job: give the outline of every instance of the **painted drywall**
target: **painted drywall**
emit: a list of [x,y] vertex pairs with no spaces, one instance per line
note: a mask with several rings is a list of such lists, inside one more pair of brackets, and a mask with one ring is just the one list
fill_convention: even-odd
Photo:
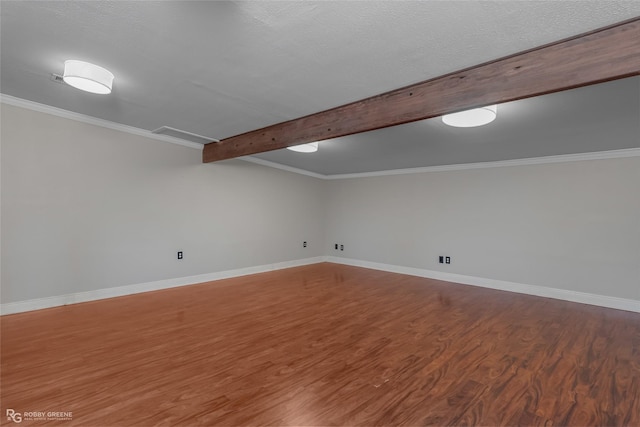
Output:
[[[319,256],[324,252],[322,209],[324,205],[325,185],[323,181],[237,160],[205,165],[201,163],[201,151],[13,106],[1,105],[1,302],[7,303],[251,267]],[[184,251],[184,260],[177,260],[176,251]],[[303,240],[308,242],[308,248],[301,247]]]
[[[519,291],[528,292],[536,286],[640,301],[640,197],[636,189],[640,180],[640,157],[635,157],[420,173],[326,181],[237,160],[205,165],[201,164],[201,151],[2,103],[0,145],[1,169],[1,300],[4,306],[17,303],[17,311],[189,283],[189,278],[213,278],[320,260],[327,256],[348,262],[404,267],[445,274],[430,277],[471,278],[469,283],[482,285],[484,279],[524,285]],[[437,255],[452,256],[452,265],[437,264]],[[345,251],[334,251],[333,243],[345,244]],[[179,249],[186,255],[181,262],[175,258]]]
[[[337,257],[415,268],[628,299],[640,300],[640,157],[427,173],[329,181],[327,220],[327,254]],[[452,264],[437,263],[438,255],[451,256]],[[333,250],[333,243],[344,244],[344,251]]]

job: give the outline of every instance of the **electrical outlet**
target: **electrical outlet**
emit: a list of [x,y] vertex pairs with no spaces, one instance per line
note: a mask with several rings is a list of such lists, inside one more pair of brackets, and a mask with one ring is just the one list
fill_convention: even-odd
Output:
[[439,263],[442,263],[440,264],[444,263],[444,256],[439,256]]
[[177,258],[178,260],[182,260],[183,258],[183,253],[182,251],[178,251],[177,254]]
[[303,248],[306,248],[307,247],[307,243],[305,240],[303,243]]
[[451,259],[448,255],[446,258],[445,256],[445,262],[446,264],[450,264],[451,263]]
[[342,243],[340,246],[340,251],[344,251],[344,246]]
[[334,246],[334,249],[337,250],[338,250],[338,246],[340,246],[336,243]]

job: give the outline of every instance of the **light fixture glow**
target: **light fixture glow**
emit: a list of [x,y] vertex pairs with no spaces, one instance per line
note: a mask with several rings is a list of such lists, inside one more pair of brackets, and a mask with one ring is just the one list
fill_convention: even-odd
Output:
[[89,92],[99,94],[107,94],[111,93],[114,76],[111,72],[99,66],[86,62],[75,60],[67,60],[65,63],[63,78],[64,82],[76,88]]
[[309,153],[316,152],[318,149],[318,142],[312,142],[312,143],[297,145],[288,147],[286,148],[292,151],[304,153]]
[[485,125],[495,120],[497,113],[497,104],[483,107],[446,115],[442,116],[442,121],[449,126],[458,127],[473,127]]

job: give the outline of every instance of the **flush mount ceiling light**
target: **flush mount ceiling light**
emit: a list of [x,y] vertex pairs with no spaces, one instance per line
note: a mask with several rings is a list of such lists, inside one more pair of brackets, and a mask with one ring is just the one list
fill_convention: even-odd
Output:
[[111,93],[114,76],[111,72],[99,66],[86,62],[75,60],[67,60],[65,63],[63,78],[64,82],[76,88],[89,92],[99,94],[107,94]]
[[449,126],[458,127],[473,127],[485,125],[495,120],[497,113],[497,104],[483,107],[446,115],[442,116],[442,121]]
[[292,151],[304,153],[309,153],[316,152],[318,149],[318,142],[313,142],[311,143],[292,146],[286,148]]

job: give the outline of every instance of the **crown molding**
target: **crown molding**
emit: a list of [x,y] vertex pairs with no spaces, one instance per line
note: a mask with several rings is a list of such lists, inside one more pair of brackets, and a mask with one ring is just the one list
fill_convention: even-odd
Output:
[[293,167],[269,161],[249,156],[245,156],[237,158],[237,159],[246,161],[252,163],[269,167],[282,170],[316,178],[323,179],[330,179],[330,176],[316,173]]
[[596,160],[610,159],[632,157],[640,157],[640,148],[632,148],[597,152],[580,153],[510,160],[475,163],[434,166],[366,172],[361,173],[326,175],[312,172],[249,156],[240,157],[238,159],[278,169],[326,180],[336,180],[384,176],[440,172],[490,168],[521,166]]
[[84,123],[106,128],[148,138],[159,141],[166,142],[191,148],[202,150],[204,145],[193,142],[167,136],[155,134],[150,131],[135,127],[121,124],[98,118],[31,101],[0,93],[0,103],[18,107]]
[[475,163],[436,166],[369,172],[348,174],[324,175],[325,179],[333,180],[394,175],[412,174],[432,172],[439,172],[491,168],[521,166],[594,160],[598,160],[640,156],[640,148],[632,148],[628,149],[612,150],[606,151],[570,154],[529,158],[500,161],[495,161]]
[[[500,161],[434,166],[345,174],[325,175],[249,156],[240,157],[239,159],[252,163],[325,180],[336,180],[397,175],[453,171],[476,169],[533,165],[579,161],[598,160],[640,156],[640,147],[626,149],[550,156]],[[155,134],[150,131],[97,118],[0,93],[0,103],[15,106],[64,118],[144,137],[155,140],[179,145],[195,149],[203,150],[204,145],[163,135]]]

